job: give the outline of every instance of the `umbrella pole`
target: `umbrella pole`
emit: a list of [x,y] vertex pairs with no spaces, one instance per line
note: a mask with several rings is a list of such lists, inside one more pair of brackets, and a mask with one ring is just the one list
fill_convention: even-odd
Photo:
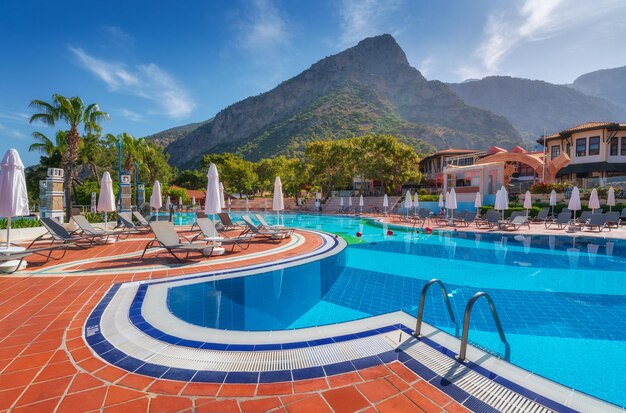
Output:
[[218,235],[216,233],[215,218],[215,214],[212,214],[213,226],[213,236],[214,238]]
[[107,231],[108,229],[108,213],[106,212],[104,212],[105,216],[104,218],[105,226],[104,230]]
[[6,248],[9,249],[10,247],[10,237],[11,225],[12,217],[10,216],[8,217],[7,218],[7,231]]

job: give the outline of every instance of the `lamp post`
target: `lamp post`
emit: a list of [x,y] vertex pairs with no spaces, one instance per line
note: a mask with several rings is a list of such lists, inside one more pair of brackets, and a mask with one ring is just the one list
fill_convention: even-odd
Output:
[[121,209],[121,178],[122,172],[121,168],[122,160],[122,140],[118,139],[117,145],[118,149],[118,209]]
[[138,210],[139,204],[138,206],[139,196],[139,164],[136,160],[134,163],[135,169],[135,182],[136,192],[135,196],[136,206]]

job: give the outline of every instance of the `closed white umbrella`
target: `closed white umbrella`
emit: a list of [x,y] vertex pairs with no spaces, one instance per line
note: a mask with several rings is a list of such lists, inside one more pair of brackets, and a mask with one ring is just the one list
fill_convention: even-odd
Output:
[[163,206],[162,201],[161,187],[160,183],[157,179],[153,185],[153,189],[152,194],[150,200],[150,207],[156,210],[156,219],[158,222],[158,214],[161,207]]
[[607,205],[608,205],[611,212],[612,206],[615,206],[616,202],[615,199],[615,194],[614,189],[613,187],[609,187],[607,199]]
[[405,199],[404,205],[406,209],[407,219],[410,208],[412,207],[412,201],[410,191],[407,190],[406,194]]
[[364,204],[364,201],[362,193],[359,198],[359,202],[360,212],[362,213],[363,208]]
[[222,182],[219,183],[220,199],[220,205],[222,209],[225,209],[226,205],[224,196],[225,190],[224,192],[224,187]]
[[496,194],[496,198],[495,202],[494,209],[502,211],[502,219],[504,219],[504,211],[509,208],[508,207],[508,194],[504,186],[502,186],[500,190],[498,190]]
[[343,209],[344,205],[344,200],[343,196],[341,197],[340,198],[340,210],[343,211],[344,207]]
[[350,210],[352,206],[352,197],[350,197],[352,196],[348,197],[348,206]]
[[274,184],[273,203],[272,208],[277,214],[277,224],[280,224],[280,211],[284,210],[284,201],[282,189],[282,183],[279,176],[276,176]]
[[100,195],[98,199],[97,210],[99,212],[104,212],[105,220],[105,229],[107,229],[108,217],[108,212],[112,212],[116,210],[115,197],[113,192],[112,181],[111,177],[108,171],[105,171],[101,179],[100,186]]
[[[207,175],[207,188],[206,195],[205,206],[204,210],[207,215],[212,215],[212,219],[214,224],[215,224],[215,215],[222,212],[220,199],[219,176],[216,165],[211,162]],[[215,229],[215,225],[214,226],[214,232],[213,236],[216,237]]]
[[413,205],[415,209],[417,213],[417,209],[419,206],[419,199],[418,192],[415,192],[414,196]]
[[168,207],[168,210],[171,204],[171,199],[169,195],[166,197],[166,201],[165,203],[167,209]]
[[574,219],[576,219],[576,211],[581,210],[580,192],[577,186],[575,186],[572,190],[570,199],[568,205],[568,209],[574,211]]
[[593,188],[590,197],[589,201],[588,206],[592,211],[593,214],[595,211],[595,209],[599,209],[600,208],[600,204],[598,195],[597,190],[596,188]]
[[387,194],[384,194],[383,201],[384,213],[387,214],[387,209],[389,205],[388,197]]
[[452,210],[451,215],[451,216],[453,220],[454,210],[458,208],[457,207],[457,202],[455,190],[453,187],[450,191],[448,209]]
[[13,216],[21,216],[29,214],[28,198],[25,179],[24,166],[16,149],[9,149],[5,154],[0,165],[0,216],[7,218],[7,226],[6,249],[10,249],[10,239],[11,221]]
[[443,195],[441,192],[439,195],[438,205],[440,209],[444,207],[444,202]]
[[556,191],[553,189],[551,192],[549,202],[550,207],[551,205],[551,214],[554,215],[554,207],[556,204],[557,203],[556,198]]
[[195,196],[192,196],[192,205],[195,206],[196,204],[196,200]]
[[527,218],[529,215],[529,209],[533,208],[532,207],[532,203],[531,194],[529,190],[527,190],[525,194],[523,206],[527,211]]
[[478,216],[479,212],[479,208],[483,207],[482,206],[482,197],[480,192],[477,192],[476,194],[475,201],[474,205],[476,209],[476,213]]
[[178,204],[180,208],[181,205],[182,207],[183,201],[182,196],[179,196]]

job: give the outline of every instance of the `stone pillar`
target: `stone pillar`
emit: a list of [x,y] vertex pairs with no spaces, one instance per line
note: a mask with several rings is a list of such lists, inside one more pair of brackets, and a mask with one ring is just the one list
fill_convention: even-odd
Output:
[[131,212],[131,179],[130,175],[121,175],[121,185],[120,189],[121,195],[121,204],[119,212]]
[[137,197],[137,208],[139,209],[145,202],[145,185],[142,183],[138,183],[137,186],[138,190]]
[[90,205],[90,210],[92,213],[96,213],[97,211],[97,196],[96,192],[92,192],[91,196]]
[[40,208],[39,206],[40,217],[46,217],[47,207],[47,181],[45,180],[40,180],[39,183],[39,202]]
[[57,168],[47,168],[47,176],[45,181],[46,185],[46,190],[45,215],[41,215],[44,217],[53,218],[60,222],[63,222],[65,210],[64,209],[65,202],[64,195],[64,170]]

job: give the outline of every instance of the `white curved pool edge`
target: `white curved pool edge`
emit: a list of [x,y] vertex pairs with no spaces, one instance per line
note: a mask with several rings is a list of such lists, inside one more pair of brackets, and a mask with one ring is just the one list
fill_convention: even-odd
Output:
[[[416,319],[405,313],[399,312],[338,324],[294,330],[261,332],[247,332],[218,330],[192,325],[174,317],[167,309],[166,296],[168,286],[182,285],[198,281],[195,275],[192,281],[188,275],[165,280],[145,281],[151,285],[145,298],[142,313],[148,322],[164,332],[181,338],[230,344],[261,344],[282,343],[316,339],[370,330],[391,324],[401,323],[412,327]],[[229,371],[228,353],[236,353],[235,360],[243,353],[192,349],[170,345],[154,339],[142,333],[131,324],[128,318],[128,310],[140,283],[126,283],[120,289],[103,315],[101,320],[102,332],[118,349],[154,363],[181,367],[214,365],[215,353],[220,353],[218,366]],[[488,370],[534,392],[571,408],[582,411],[614,411],[623,413],[624,409],[573,390],[545,378],[538,376],[471,346],[468,349],[468,359]],[[320,254],[305,254],[302,258],[287,263],[280,261],[274,264],[252,266],[235,274],[223,270],[201,275],[207,277],[219,272],[214,279],[245,276],[297,265],[331,256],[343,250],[347,244],[343,239],[337,239],[342,247]],[[460,344],[458,339],[425,324],[423,330],[428,338],[448,349],[457,352]],[[370,347],[375,352],[386,346],[378,347],[385,342],[391,347],[396,339],[388,334],[353,340],[363,342],[363,346]],[[281,356],[291,360],[302,357],[302,353],[315,352],[314,348],[293,350],[291,356],[286,353]],[[412,351],[411,340],[404,340],[401,348],[410,355]],[[209,357],[200,357],[203,361],[197,358],[202,353]],[[313,356],[308,363],[318,358]],[[335,237],[328,234],[322,234],[327,237]],[[368,355],[366,351],[358,356]],[[378,340],[377,345],[372,342]]]

